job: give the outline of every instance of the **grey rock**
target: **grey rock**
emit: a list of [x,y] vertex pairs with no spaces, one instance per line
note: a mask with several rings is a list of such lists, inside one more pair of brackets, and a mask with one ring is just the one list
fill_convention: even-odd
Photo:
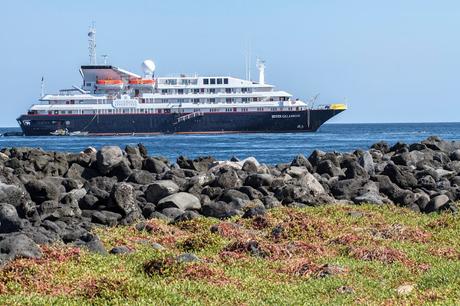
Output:
[[369,151],[366,151],[359,157],[358,162],[370,176],[375,174],[373,157],[372,156]]
[[353,199],[354,203],[359,204],[367,204],[365,203],[372,204],[382,204],[386,203],[385,198],[381,196],[380,195],[379,193],[375,192],[367,192],[363,194],[359,196],[358,196]]
[[144,168],[148,171],[159,174],[170,170],[170,169],[167,164],[163,161],[155,157],[148,157],[144,162]]
[[0,238],[0,264],[4,263],[8,260],[12,260],[20,258],[24,258],[37,259],[41,258],[42,254],[37,244],[31,239],[25,235],[21,233],[12,233],[14,234],[2,235]]
[[185,211],[184,213],[178,216],[174,219],[174,223],[179,222],[187,221],[199,218],[201,217],[201,215],[194,211]]
[[240,180],[237,174],[234,170],[229,170],[225,172],[220,174],[215,181],[216,187],[220,187],[224,189],[238,188],[242,185]]
[[111,196],[113,201],[113,205],[122,212],[124,216],[134,213],[140,214],[140,211],[136,201],[133,187],[127,183],[122,182],[114,185]]
[[117,255],[130,253],[133,251],[126,246],[115,246],[117,247],[113,247],[109,252],[111,254]]
[[246,161],[245,161],[242,167],[242,170],[246,172],[253,173],[257,173],[258,170],[258,166],[253,161],[249,160],[248,160]]
[[291,163],[291,166],[304,167],[310,172],[314,171],[313,170],[313,168],[310,162],[305,156],[300,154],[295,157]]
[[389,163],[385,168],[383,172],[383,174],[388,176],[392,182],[402,188],[411,188],[416,186],[417,184],[417,180],[411,172],[407,171],[404,171],[407,169],[400,167],[399,167],[392,163]]
[[123,159],[123,153],[121,149],[117,146],[104,146],[96,153],[97,166],[99,170],[102,174],[106,174],[110,172],[110,171],[121,163]]
[[250,200],[249,196],[244,193],[234,189],[228,189],[221,195],[220,200],[224,201],[228,203],[235,200],[239,199],[244,201],[248,201]]
[[314,176],[310,173],[305,173],[299,180],[299,182],[301,186],[306,188],[314,195],[318,195],[326,192],[324,188]]
[[262,216],[266,214],[266,210],[264,206],[255,206],[257,207],[253,207],[245,211],[245,212],[242,217],[245,218],[252,218],[258,216]]
[[425,209],[425,212],[433,212],[438,211],[442,209],[450,202],[450,198],[449,200],[448,196],[441,194],[443,195],[440,195],[433,197],[427,205]]
[[341,176],[345,176],[345,173],[339,167],[335,166],[333,162],[331,160],[327,159],[328,160],[322,160],[322,161],[318,163],[317,170],[318,173],[321,174],[327,174],[331,176],[332,177]]
[[199,258],[199,257],[192,253],[185,253],[180,255],[175,258],[176,262],[181,263],[186,263],[197,262],[201,261]]
[[23,226],[23,224],[17,213],[16,208],[12,205],[5,203],[0,203],[0,233],[7,233],[16,232],[21,230]]
[[195,196],[189,193],[183,192],[178,192],[180,193],[173,194],[162,199],[158,203],[158,208],[161,209],[169,207],[175,207],[185,211],[186,210],[200,210],[201,206],[200,200]]
[[99,254],[104,255],[108,254],[107,253],[107,251],[104,246],[102,242],[98,239],[93,239],[95,240],[88,241],[85,245],[85,246],[90,252]]
[[108,226],[113,226],[117,225],[118,221],[122,219],[122,215],[114,212],[107,211],[101,210],[103,211],[94,211],[91,216],[91,222],[96,223]]
[[218,202],[213,202],[203,205],[201,210],[201,214],[208,217],[212,217],[222,219],[229,218],[238,215],[243,215],[242,206],[235,202],[227,203],[221,201]]
[[153,242],[155,243],[152,243],[152,248],[155,250],[161,251],[165,250],[165,246],[164,248],[161,244],[157,243]]
[[[173,220],[183,214],[185,211],[176,207],[168,207],[161,210],[161,214],[167,218],[166,220],[168,221]],[[158,217],[156,215],[155,218],[162,219],[163,219],[159,214]]]
[[178,192],[179,191],[179,187],[176,183],[171,180],[162,180],[154,183],[148,186],[147,190],[145,192],[145,196],[146,200],[150,202],[155,204],[156,203],[161,199],[168,196]]
[[13,205],[16,206],[20,205],[21,202],[24,198],[24,191],[17,187],[17,186],[5,184],[0,182],[0,202],[8,203]]
[[273,181],[273,177],[271,175],[267,174],[251,174],[246,178],[245,182],[245,186],[250,186],[254,188],[258,188],[262,186],[269,186],[271,185]]
[[458,149],[454,150],[452,153],[451,151],[450,158],[451,160],[456,161],[460,161],[460,149]]
[[25,186],[33,201],[39,204],[47,200],[58,200],[60,196],[60,192],[57,186],[51,183],[44,180],[32,180],[25,184]]

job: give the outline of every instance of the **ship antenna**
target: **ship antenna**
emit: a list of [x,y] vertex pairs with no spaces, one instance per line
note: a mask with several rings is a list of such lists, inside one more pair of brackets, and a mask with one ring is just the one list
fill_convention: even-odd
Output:
[[42,76],[41,81],[41,97],[44,97],[45,87],[44,89],[45,85],[44,76]]
[[100,56],[102,57],[104,61],[104,65],[107,65],[107,61],[108,55],[105,54]]
[[95,23],[93,22],[89,29],[88,34],[89,51],[90,63],[91,65],[95,65],[97,64],[96,49],[96,32]]

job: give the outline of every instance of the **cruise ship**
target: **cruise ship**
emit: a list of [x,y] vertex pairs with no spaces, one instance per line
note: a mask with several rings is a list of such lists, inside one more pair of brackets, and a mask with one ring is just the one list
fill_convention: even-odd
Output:
[[343,104],[332,104],[315,106],[296,98],[287,92],[279,90],[265,82],[265,62],[258,60],[259,80],[255,81],[227,76],[203,76],[182,74],[174,77],[156,77],[155,72],[155,63],[151,60],[145,60],[142,64],[142,75],[137,74],[106,63],[96,64],[95,28],[91,27],[88,34],[90,57],[90,64],[81,66],[82,85],[61,90],[56,94],[42,94],[39,103],[32,105],[26,113],[16,119],[26,136],[67,135],[130,135],[176,133],[234,133],[257,132],[314,132],[325,122],[348,108]]

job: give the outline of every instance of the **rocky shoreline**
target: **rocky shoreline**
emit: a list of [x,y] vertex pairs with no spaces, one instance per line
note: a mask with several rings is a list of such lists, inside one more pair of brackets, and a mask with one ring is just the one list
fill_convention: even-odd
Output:
[[135,147],[128,146],[123,150],[118,147],[88,148],[80,153],[47,152],[34,148],[2,148],[0,155],[0,265],[19,257],[38,258],[42,255],[39,245],[61,242],[87,248],[92,252],[107,253],[103,245],[92,231],[95,226],[113,226],[137,223],[140,229],[144,219],[158,218],[170,222],[178,222],[204,216],[223,219],[238,215],[248,218],[265,214],[266,210],[279,206],[299,207],[331,204],[389,204],[407,207],[417,212],[428,213],[444,210],[457,212],[456,202],[460,200],[460,142],[447,142],[434,136],[419,143],[410,144],[398,143],[390,147],[386,142],[375,143],[369,150],[345,153],[314,151],[309,157],[298,155],[290,163],[274,165],[259,164],[254,157],[241,160],[217,161],[212,157],[201,157],[192,160],[182,156],[173,164],[163,157],[150,156],[142,144]]

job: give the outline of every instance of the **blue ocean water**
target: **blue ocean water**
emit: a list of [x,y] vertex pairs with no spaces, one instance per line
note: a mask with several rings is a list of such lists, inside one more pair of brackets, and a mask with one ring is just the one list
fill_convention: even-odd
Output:
[[[46,150],[52,150],[72,152],[78,152],[89,146],[99,148],[106,145],[117,145],[122,147],[142,143],[147,147],[149,154],[165,156],[173,162],[181,154],[192,158],[205,155],[211,155],[220,160],[228,159],[235,156],[241,159],[250,156],[255,156],[260,162],[271,164],[291,161],[294,156],[301,153],[307,156],[315,149],[326,151],[350,152],[356,149],[368,149],[373,143],[383,140],[393,144],[399,141],[410,143],[420,141],[432,135],[436,135],[446,140],[460,140],[460,123],[395,123],[391,124],[324,124],[317,133],[279,133],[245,134],[197,135],[126,136],[67,137],[0,137],[0,147],[16,147],[20,146],[35,147],[40,147]],[[0,128],[0,133],[7,131],[20,130],[12,128]]]

